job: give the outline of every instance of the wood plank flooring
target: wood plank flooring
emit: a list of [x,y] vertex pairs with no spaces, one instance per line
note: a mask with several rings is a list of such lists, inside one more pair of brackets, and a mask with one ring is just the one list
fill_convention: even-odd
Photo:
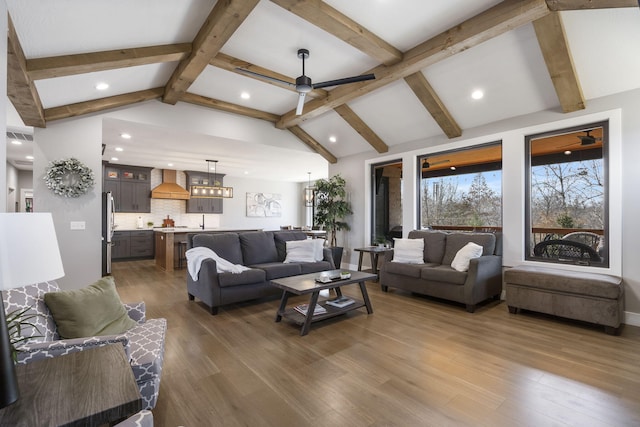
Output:
[[[168,273],[158,270],[151,260],[113,263],[113,272],[122,301],[146,301],[148,317],[164,317],[169,321],[159,401],[153,412],[156,427],[243,426],[594,426],[640,426],[640,328],[625,325],[620,336],[607,336],[600,327],[533,313],[510,315],[504,302],[492,301],[470,314],[462,306],[398,291],[382,292],[378,283],[366,283],[375,312],[368,316],[364,308],[332,320],[313,324],[308,336],[299,337],[299,327],[286,322],[274,323],[279,298],[239,304],[220,309],[220,314],[212,317],[199,301],[189,302],[186,290],[186,269]],[[346,295],[359,296],[356,284],[343,288]],[[291,302],[306,302],[306,297],[296,297]]]

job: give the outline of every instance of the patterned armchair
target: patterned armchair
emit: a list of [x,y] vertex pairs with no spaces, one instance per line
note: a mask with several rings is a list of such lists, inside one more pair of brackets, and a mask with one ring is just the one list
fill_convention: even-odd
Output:
[[44,293],[59,291],[59,287],[54,280],[3,292],[3,300],[6,313],[29,307],[33,308],[26,314],[37,314],[31,321],[38,328],[24,327],[21,331],[21,336],[30,338],[17,345],[17,364],[23,364],[49,357],[54,357],[114,343],[121,343],[129,360],[143,400],[143,409],[154,409],[158,397],[163,360],[166,325],[166,319],[145,319],[145,303],[124,304],[128,314],[138,325],[120,335],[98,336],[69,339],[61,339],[54,320],[44,301]]

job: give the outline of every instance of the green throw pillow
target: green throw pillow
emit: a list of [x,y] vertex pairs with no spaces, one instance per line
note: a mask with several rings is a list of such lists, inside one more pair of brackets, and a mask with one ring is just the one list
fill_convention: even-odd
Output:
[[45,302],[51,312],[57,326],[58,332],[62,338],[78,338],[105,335],[121,334],[135,326],[136,322],[130,318],[117,293],[113,277],[107,276],[83,289],[45,293],[44,298]]

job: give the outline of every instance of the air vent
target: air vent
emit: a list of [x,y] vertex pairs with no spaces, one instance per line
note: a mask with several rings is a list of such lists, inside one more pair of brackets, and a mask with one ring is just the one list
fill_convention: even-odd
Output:
[[33,135],[15,132],[6,131],[6,137],[9,139],[32,142],[33,140]]
[[33,166],[33,161],[19,160],[14,160],[13,163],[17,165],[26,166]]

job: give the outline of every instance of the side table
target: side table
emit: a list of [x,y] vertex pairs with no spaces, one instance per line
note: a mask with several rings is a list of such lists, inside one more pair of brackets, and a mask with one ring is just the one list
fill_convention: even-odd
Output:
[[357,248],[353,249],[358,252],[359,252],[358,271],[362,271],[362,262],[364,253],[369,253],[371,261],[372,269],[372,273],[378,275],[378,265],[379,255],[394,250],[390,248],[375,246],[369,246],[367,247]]
[[28,427],[51,426],[98,426],[119,421],[141,410],[142,402],[134,376],[121,344],[112,344],[107,346],[99,347],[52,358],[35,361],[24,365],[17,365],[16,370],[20,393],[18,401],[0,410],[0,426]]

